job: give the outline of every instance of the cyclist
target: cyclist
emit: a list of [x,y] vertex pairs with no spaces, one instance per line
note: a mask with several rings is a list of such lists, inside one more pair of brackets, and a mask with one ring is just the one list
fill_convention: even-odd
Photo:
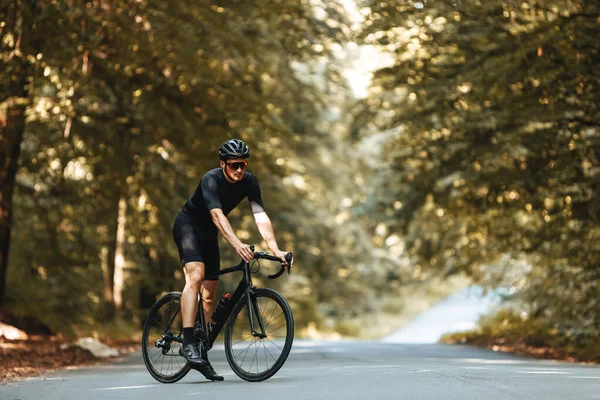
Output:
[[241,258],[248,262],[253,259],[253,253],[249,245],[242,242],[235,234],[226,216],[245,198],[248,198],[258,230],[273,254],[282,260],[282,264],[287,267],[285,256],[288,252],[280,250],[277,244],[271,222],[264,209],[259,183],[255,176],[246,171],[250,154],[247,144],[238,139],[231,139],[222,144],[219,150],[220,167],[210,170],[204,175],[196,189],[176,217],[173,228],[173,234],[179,253],[185,276],[185,286],[182,293],[181,304],[183,323],[183,345],[179,350],[191,367],[198,370],[208,379],[221,382],[223,378],[216,373],[208,360],[207,351],[199,348],[193,337],[194,326],[198,305],[198,294],[202,296],[203,309],[206,322],[210,321],[218,280],[217,274],[220,269],[220,258],[218,244],[218,233],[223,236]]

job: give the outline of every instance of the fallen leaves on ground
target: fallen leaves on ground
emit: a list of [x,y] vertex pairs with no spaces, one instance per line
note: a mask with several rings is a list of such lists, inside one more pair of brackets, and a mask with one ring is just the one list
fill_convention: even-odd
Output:
[[564,349],[556,348],[549,346],[536,346],[528,344],[523,340],[513,340],[502,337],[477,337],[479,336],[470,337],[457,333],[443,337],[441,342],[451,344],[466,344],[486,348],[495,351],[514,354],[537,359],[542,359],[557,360],[578,363],[596,364],[600,363],[600,358],[588,357],[582,357],[581,354],[570,352]]
[[[0,337],[0,383],[6,383],[30,377],[39,377],[46,372],[57,369],[99,364],[114,361],[116,357],[100,359],[94,356],[88,351],[75,346],[61,338],[56,336],[31,336],[26,340],[8,340]],[[122,355],[135,351],[139,348],[139,343],[128,341],[112,341],[104,343],[115,349]]]

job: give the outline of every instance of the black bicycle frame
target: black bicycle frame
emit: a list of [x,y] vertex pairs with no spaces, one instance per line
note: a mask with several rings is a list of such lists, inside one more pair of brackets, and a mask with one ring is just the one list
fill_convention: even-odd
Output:
[[[253,336],[261,339],[266,337],[264,329],[264,324],[255,299],[253,295],[254,291],[251,275],[250,264],[242,260],[238,265],[219,271],[217,275],[222,275],[238,271],[243,271],[244,275],[225,307],[221,312],[222,318],[206,333],[207,328],[202,305],[202,299],[200,295],[196,322],[200,325],[200,329],[207,335],[201,335],[200,340],[205,340],[208,342],[202,344],[208,349],[212,348],[214,342],[231,315],[233,308],[241,301],[244,296],[246,297],[251,330]],[[181,332],[179,333],[179,337],[167,334],[171,324],[180,310],[180,308],[174,315],[164,332],[161,340],[169,340],[182,343]],[[278,258],[263,252],[255,253],[255,258],[260,258],[272,261],[280,261]],[[278,273],[268,276],[269,279],[274,279],[280,276],[286,269],[282,266]],[[256,316],[260,331],[256,332],[254,319]],[[288,253],[286,257],[290,264],[292,257],[292,253]],[[291,269],[288,266],[288,275]],[[254,246],[250,247],[254,252]]]
[[[213,325],[208,333],[208,339],[207,348],[212,348],[214,342],[229,319],[232,311],[243,298],[246,297],[251,330],[253,336],[261,338],[266,337],[264,330],[264,326],[261,315],[258,311],[258,306],[253,296],[254,292],[251,275],[250,267],[249,263],[243,261],[236,266],[219,271],[218,275],[221,275],[237,271],[241,271],[245,274],[224,308],[220,313],[222,317]],[[201,326],[206,329],[204,313],[199,311],[198,318]],[[255,326],[255,316],[257,320],[260,329],[257,333]],[[199,310],[202,310],[202,298],[199,301]]]

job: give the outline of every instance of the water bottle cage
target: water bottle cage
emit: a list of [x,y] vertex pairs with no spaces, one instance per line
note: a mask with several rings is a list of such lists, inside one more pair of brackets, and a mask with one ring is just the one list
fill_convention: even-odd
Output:
[[228,298],[224,297],[222,297],[219,302],[215,308],[215,309],[212,316],[212,320],[213,322],[217,322],[221,316],[222,312],[224,311],[229,300]]

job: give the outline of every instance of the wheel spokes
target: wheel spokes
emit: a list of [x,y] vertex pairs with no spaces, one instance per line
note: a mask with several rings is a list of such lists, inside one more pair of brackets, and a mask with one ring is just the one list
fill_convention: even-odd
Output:
[[247,304],[234,318],[231,336],[231,347],[234,360],[238,367],[250,374],[262,374],[274,366],[284,350],[283,345],[276,343],[278,338],[283,339],[287,338],[287,328],[288,324],[284,311],[279,303],[270,297],[260,296],[255,299],[257,309],[261,316],[254,315],[255,329],[260,333],[258,318],[262,320],[266,338],[259,338],[252,335],[249,319]]
[[156,310],[153,315],[149,316],[149,324],[146,328],[146,341],[145,345],[147,354],[148,363],[147,367],[152,370],[161,377],[168,379],[179,373],[185,368],[187,364],[182,362],[178,353],[180,342],[168,338],[171,337],[182,338],[182,323],[179,298],[171,298]]

